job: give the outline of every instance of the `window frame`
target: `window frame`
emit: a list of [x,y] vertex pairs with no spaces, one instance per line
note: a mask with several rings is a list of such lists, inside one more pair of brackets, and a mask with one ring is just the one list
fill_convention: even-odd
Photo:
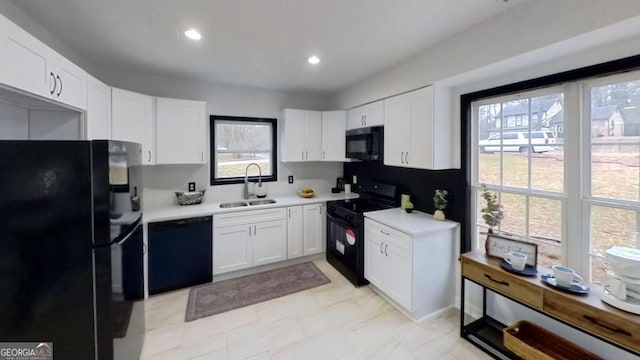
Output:
[[[262,176],[262,182],[274,182],[278,181],[278,149],[277,136],[278,132],[277,125],[277,118],[271,118],[247,117],[241,116],[210,115],[210,166],[210,186],[245,183],[244,176],[228,178],[216,178],[217,158],[217,149],[215,129],[215,124],[217,120],[226,121],[253,123],[269,123],[271,126],[271,140],[272,144],[271,155],[271,159],[273,174],[266,176]],[[249,181],[258,181],[258,176],[248,176]]]
[[[467,184],[466,198],[465,202],[467,214],[460,246],[462,253],[473,250],[473,236],[476,226],[475,220],[477,208],[476,190],[473,186],[474,168],[479,165],[473,161],[477,158],[478,151],[476,130],[474,129],[472,104],[487,98],[498,98],[502,96],[509,96],[519,92],[528,92],[538,89],[564,85],[568,87],[565,96],[580,97],[582,94],[580,86],[585,83],[601,77],[618,75],[640,70],[640,54],[620,59],[554,74],[460,95],[461,133],[461,154],[462,172]],[[569,249],[563,248],[562,252],[567,264],[574,267],[577,271],[591,275],[590,260],[589,234],[585,232],[587,225],[580,225],[578,229],[574,229],[564,234],[566,240],[572,237],[582,240],[573,242]],[[565,116],[565,129],[581,135],[578,139],[564,139],[565,154],[570,147],[569,156],[565,156],[565,173],[578,170],[582,172],[585,165],[585,157],[581,155],[585,145],[581,131],[585,131],[577,121],[569,121],[570,116]],[[579,223],[581,217],[586,211],[586,207],[580,195],[575,196],[575,192],[580,193],[583,183],[573,184],[566,177],[564,183],[567,198],[564,205],[567,222]],[[581,114],[584,110],[579,103],[565,108],[565,110]],[[569,103],[565,98],[565,107]]]

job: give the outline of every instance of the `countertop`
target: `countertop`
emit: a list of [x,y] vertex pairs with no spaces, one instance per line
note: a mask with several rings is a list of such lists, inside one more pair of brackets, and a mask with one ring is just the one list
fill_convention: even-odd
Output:
[[318,194],[312,198],[303,198],[298,195],[290,195],[270,197],[266,198],[276,200],[276,203],[270,204],[247,206],[231,208],[221,208],[219,204],[228,202],[258,200],[256,199],[245,200],[239,199],[232,201],[218,202],[184,206],[174,205],[146,210],[144,211],[143,222],[145,223],[181,219],[190,217],[207,216],[218,214],[254,210],[312,204],[336,200],[351,199],[360,197],[357,193],[352,193],[348,195],[341,193],[335,194],[331,193],[329,194]]
[[364,216],[388,226],[413,236],[417,236],[432,232],[456,228],[459,224],[455,222],[448,220],[441,221],[433,219],[432,215],[414,210],[411,214],[399,208],[393,208],[382,210],[365,212]]

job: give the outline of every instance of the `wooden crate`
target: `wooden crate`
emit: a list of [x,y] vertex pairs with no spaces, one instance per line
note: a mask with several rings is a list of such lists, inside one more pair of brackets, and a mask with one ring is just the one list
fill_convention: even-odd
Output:
[[597,359],[601,358],[554,334],[532,323],[525,321],[520,321],[504,329],[504,345],[515,354],[526,360],[573,360],[578,359],[582,360]]

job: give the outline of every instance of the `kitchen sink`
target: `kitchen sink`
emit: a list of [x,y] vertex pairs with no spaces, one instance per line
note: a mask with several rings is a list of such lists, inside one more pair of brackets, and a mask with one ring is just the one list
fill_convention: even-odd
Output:
[[232,202],[230,203],[224,203],[220,204],[220,207],[223,208],[230,208],[247,206],[250,205],[245,202]]
[[276,203],[276,201],[272,199],[263,199],[261,200],[254,200],[249,202],[249,205],[258,205],[271,204]]

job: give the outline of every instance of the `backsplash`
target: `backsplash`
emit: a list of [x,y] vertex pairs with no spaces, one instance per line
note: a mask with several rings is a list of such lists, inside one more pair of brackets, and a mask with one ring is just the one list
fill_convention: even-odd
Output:
[[449,201],[445,213],[447,218],[460,223],[463,229],[465,220],[466,189],[462,171],[458,169],[434,170],[427,170],[385,166],[382,161],[365,161],[359,162],[344,163],[344,169],[345,181],[351,184],[352,176],[356,175],[359,182],[373,180],[397,185],[400,193],[411,195],[411,200],[416,210],[432,214],[434,211],[433,196],[436,189],[444,189],[449,192],[447,197]]

